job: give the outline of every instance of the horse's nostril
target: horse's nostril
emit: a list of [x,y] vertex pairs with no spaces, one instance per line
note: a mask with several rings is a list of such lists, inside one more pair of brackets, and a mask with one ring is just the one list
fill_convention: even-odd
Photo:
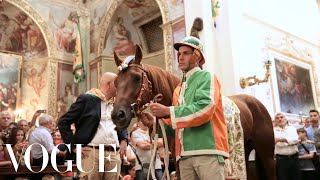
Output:
[[118,113],[118,118],[124,118],[125,116],[125,112],[122,110],[121,109]]

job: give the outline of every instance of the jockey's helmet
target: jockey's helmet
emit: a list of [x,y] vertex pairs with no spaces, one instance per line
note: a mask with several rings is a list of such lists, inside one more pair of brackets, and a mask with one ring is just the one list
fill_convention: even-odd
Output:
[[202,58],[199,62],[199,66],[202,66],[205,62],[204,54],[203,50],[203,46],[201,42],[198,38],[192,36],[188,36],[184,38],[181,42],[177,43],[174,44],[174,48],[178,51],[181,46],[189,46],[197,50],[201,53]]

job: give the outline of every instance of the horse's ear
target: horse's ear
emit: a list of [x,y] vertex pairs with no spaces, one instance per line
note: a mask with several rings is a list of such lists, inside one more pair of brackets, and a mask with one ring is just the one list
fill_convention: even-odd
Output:
[[122,60],[118,57],[117,53],[114,51],[114,59],[117,67],[121,65],[122,64]]
[[135,62],[136,64],[140,64],[141,61],[143,57],[143,54],[142,49],[140,45],[136,44],[135,57]]

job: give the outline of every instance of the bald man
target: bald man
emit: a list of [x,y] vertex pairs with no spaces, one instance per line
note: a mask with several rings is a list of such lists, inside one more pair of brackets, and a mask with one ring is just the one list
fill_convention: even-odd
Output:
[[[113,103],[116,92],[116,89],[114,85],[114,81],[118,75],[108,72],[102,75],[100,82],[99,90],[95,88],[79,96],[75,103],[73,103],[67,113],[60,118],[58,125],[64,143],[69,144],[83,144],[82,153],[86,154],[82,158],[82,167],[84,171],[90,171],[94,165],[94,169],[88,173],[80,173],[80,179],[98,179],[118,180],[120,175],[121,160],[118,152],[114,152],[111,144],[116,144],[116,151],[125,151],[127,144],[127,130],[116,131],[113,123],[111,119],[111,112],[113,109]],[[99,160],[98,156],[99,152],[99,144],[105,144],[104,149],[104,158],[110,155],[111,161],[105,158],[104,168],[105,172],[103,173],[99,172]],[[75,134],[73,134],[70,126],[73,122],[75,125]],[[116,167],[116,172],[107,172],[112,170]]]

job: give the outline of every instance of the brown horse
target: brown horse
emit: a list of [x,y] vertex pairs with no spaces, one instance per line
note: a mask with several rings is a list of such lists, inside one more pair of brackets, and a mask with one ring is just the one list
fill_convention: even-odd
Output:
[[[114,57],[116,65],[120,68],[115,84],[117,91],[116,99],[114,104],[114,108],[112,112],[112,119],[116,126],[121,129],[128,127],[132,118],[140,112],[144,105],[152,100],[154,96],[159,93],[163,94],[164,98],[163,100],[159,102],[167,106],[171,106],[173,91],[180,81],[177,77],[160,68],[149,65],[144,65],[140,64],[142,57],[142,52],[140,46],[136,46],[136,53],[134,57],[127,57],[124,64],[115,53]],[[236,103],[240,111],[241,122],[244,133],[244,140],[248,179],[256,179],[252,174],[256,174],[261,177],[257,179],[267,179],[272,180],[276,179],[274,160],[274,139],[273,128],[270,115],[266,109],[260,101],[253,97],[248,95],[236,95],[228,97]],[[253,172],[248,169],[248,160],[249,154],[254,148],[256,151],[257,159],[260,160],[260,171],[256,173]]]

